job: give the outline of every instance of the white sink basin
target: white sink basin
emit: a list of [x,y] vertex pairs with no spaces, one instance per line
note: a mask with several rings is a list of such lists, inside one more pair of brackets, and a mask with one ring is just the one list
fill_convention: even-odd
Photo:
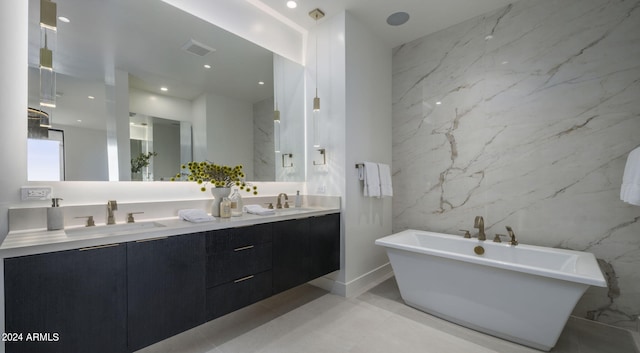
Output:
[[140,231],[145,231],[157,228],[165,227],[165,225],[157,222],[141,222],[137,223],[130,223],[110,225],[93,226],[89,227],[66,229],[65,233],[70,236],[81,235],[109,235],[121,233],[126,233]]

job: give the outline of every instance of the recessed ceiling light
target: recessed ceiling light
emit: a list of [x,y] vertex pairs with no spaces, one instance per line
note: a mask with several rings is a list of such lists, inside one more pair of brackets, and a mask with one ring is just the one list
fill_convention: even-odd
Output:
[[169,90],[168,89],[167,87],[161,87],[160,89],[165,92]]
[[387,19],[387,23],[392,26],[399,26],[404,24],[408,21],[410,17],[408,13],[404,12],[398,12],[391,14]]
[[504,61],[503,60],[502,65],[505,65],[509,63],[508,61]]
[[205,63],[204,68],[209,69],[211,68],[211,65],[207,64],[206,65]]
[[94,98],[95,100],[95,97],[91,95],[89,95],[88,98],[89,99],[93,100]]
[[286,3],[288,8],[293,9],[297,7],[297,2],[292,0],[288,0],[290,1],[286,1],[288,2]]
[[494,38],[493,35],[487,35],[486,37],[485,35],[485,40],[490,40]]
[[443,103],[441,101],[437,101],[436,104],[436,105],[440,105]]
[[58,19],[62,22],[67,23],[71,22],[70,21],[67,17],[61,16],[58,17]]
[[266,84],[262,81],[259,81],[258,83],[259,85],[263,85]]
[[80,123],[83,121],[79,119],[78,118],[77,122]]

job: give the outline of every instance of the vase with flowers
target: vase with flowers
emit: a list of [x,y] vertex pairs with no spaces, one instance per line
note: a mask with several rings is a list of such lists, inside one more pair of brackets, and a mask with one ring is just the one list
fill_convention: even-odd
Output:
[[223,165],[217,165],[207,161],[197,162],[193,161],[181,166],[182,171],[170,180],[172,181],[179,180],[184,177],[186,180],[195,182],[199,185],[201,191],[206,192],[208,183],[211,185],[211,192],[214,197],[211,213],[214,216],[220,216],[220,203],[224,197],[228,197],[232,187],[236,187],[241,190],[257,195],[257,187],[248,185],[245,181],[245,175],[242,169],[242,165],[238,165],[234,167]]

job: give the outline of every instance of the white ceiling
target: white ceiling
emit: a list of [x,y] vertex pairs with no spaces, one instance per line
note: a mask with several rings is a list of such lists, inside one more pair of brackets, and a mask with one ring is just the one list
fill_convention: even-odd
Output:
[[[316,23],[307,13],[316,8],[320,8],[329,17],[346,9],[351,15],[368,28],[384,43],[390,48],[394,47],[448,27],[481,14],[495,10],[510,3],[515,0],[297,0],[299,6],[293,10],[286,7],[286,0],[260,0],[301,27],[309,29]],[[395,27],[389,26],[386,22],[387,16],[399,11],[409,12],[410,18],[404,25]]]
[[[254,103],[271,96],[273,87],[272,66],[272,54],[268,51],[158,0],[54,0],[58,6],[58,15],[70,17],[71,23],[58,22],[57,46],[54,51],[54,68],[61,75],[58,83],[59,103],[77,101],[84,107],[104,105],[99,99],[104,96],[104,81],[113,75],[113,66],[130,73],[130,86],[152,92],[192,100],[205,92],[209,92]],[[317,7],[323,10],[328,18],[345,9],[380,39],[382,44],[391,48],[508,4],[509,0],[300,0],[297,9],[286,8],[286,0],[250,0],[262,2],[304,29],[309,29],[316,24],[307,12]],[[29,0],[30,21],[29,44],[29,65],[37,68],[40,43],[39,34],[39,0]],[[191,38],[216,49],[213,53],[201,57],[179,50]],[[68,125],[75,124],[81,115],[87,125],[92,111],[81,111],[76,114],[59,114],[64,109],[59,109],[55,121]],[[402,26],[394,27],[385,24],[389,14],[402,10],[410,14],[410,20]],[[68,86],[74,77],[83,81],[79,89]],[[90,94],[97,98],[89,104],[85,101]],[[214,67],[208,71],[202,68],[206,62]],[[160,92],[160,86],[170,87],[167,93]],[[92,128],[104,128],[104,123],[99,122]],[[37,88],[30,85],[30,91],[37,95]],[[257,85],[258,81],[265,81],[264,85]],[[90,82],[95,82],[94,88],[90,88]],[[87,92],[93,89],[102,92]]]

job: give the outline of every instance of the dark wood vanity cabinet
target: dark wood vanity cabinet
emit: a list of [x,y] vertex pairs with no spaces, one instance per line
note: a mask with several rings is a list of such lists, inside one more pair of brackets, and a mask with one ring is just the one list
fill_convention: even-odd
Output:
[[206,236],[207,248],[207,320],[211,320],[268,297],[272,295],[272,224],[261,224],[257,225],[210,232]]
[[110,353],[127,351],[126,244],[104,246],[11,258],[5,259],[5,337],[12,341],[6,341],[6,352],[14,353],[27,352],[101,352]]
[[339,269],[340,265],[340,213],[327,215],[279,222],[273,224],[274,239],[273,260],[273,289],[275,294],[302,284]]
[[[340,263],[340,214],[322,216],[145,240],[5,259],[5,334],[22,333],[22,342],[6,342],[6,352],[80,352],[107,353],[132,352],[298,285],[339,269]],[[35,334],[40,342],[26,342],[28,334]]]
[[131,352],[187,330],[205,322],[205,238],[204,233],[191,234],[127,243],[128,333],[128,343]]
[[310,279],[314,279],[340,269],[340,214],[332,214],[324,216],[314,217],[309,219],[309,238],[310,266],[308,275]]

